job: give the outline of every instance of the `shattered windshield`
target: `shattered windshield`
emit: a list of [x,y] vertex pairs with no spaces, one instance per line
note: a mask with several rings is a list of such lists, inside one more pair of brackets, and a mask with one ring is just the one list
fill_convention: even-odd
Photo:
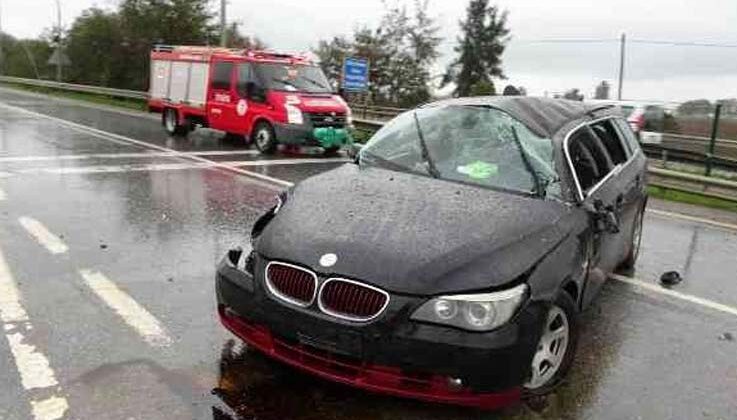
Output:
[[313,93],[332,93],[332,87],[320,67],[316,66],[302,65],[296,65],[273,63],[260,63],[255,65],[256,71],[265,86],[269,89],[287,91],[295,91]]
[[552,140],[538,136],[507,113],[493,108],[473,106],[445,106],[419,109],[402,114],[378,131],[360,153],[360,165],[365,166],[380,166],[388,169],[411,172],[448,180],[525,193],[542,197],[551,196],[560,197],[559,179],[555,170]]

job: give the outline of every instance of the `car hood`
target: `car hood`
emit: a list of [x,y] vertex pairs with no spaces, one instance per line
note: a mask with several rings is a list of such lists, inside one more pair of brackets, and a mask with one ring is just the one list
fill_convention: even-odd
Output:
[[[360,280],[393,292],[417,295],[429,295],[489,289],[511,282],[530,269],[565,237],[569,231],[560,221],[570,209],[564,203],[522,196],[415,175],[376,168],[360,168],[356,165],[348,164],[302,182],[290,193],[287,202],[261,234],[256,244],[256,251],[268,259],[277,259],[307,266],[324,275],[337,275]],[[332,267],[322,267],[319,263],[321,256],[328,253],[337,254],[337,261]]]

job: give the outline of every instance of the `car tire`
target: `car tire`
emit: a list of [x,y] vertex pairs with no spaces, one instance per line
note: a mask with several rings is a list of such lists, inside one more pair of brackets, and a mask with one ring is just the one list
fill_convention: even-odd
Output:
[[268,122],[262,121],[255,126],[251,135],[251,140],[262,154],[273,154],[276,150],[278,144],[273,127]]
[[622,262],[619,267],[620,270],[627,271],[633,270],[640,252],[642,236],[642,228],[644,216],[644,209],[642,209],[637,213],[630,237],[631,237],[630,248],[626,257]]
[[579,335],[578,313],[574,299],[569,293],[562,291],[549,307],[545,317],[542,333],[532,360],[528,380],[523,384],[524,396],[533,398],[546,395],[558,386],[571,368],[575,355]]
[[166,108],[162,115],[162,123],[167,133],[172,136],[186,136],[190,130],[189,124],[180,124],[179,120],[178,113],[175,109],[171,108]]

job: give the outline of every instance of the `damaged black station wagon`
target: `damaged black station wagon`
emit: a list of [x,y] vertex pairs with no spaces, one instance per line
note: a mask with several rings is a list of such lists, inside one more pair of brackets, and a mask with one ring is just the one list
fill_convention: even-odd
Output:
[[354,162],[306,180],[281,196],[278,205],[258,220],[252,231],[253,250],[247,255],[232,249],[217,269],[217,297],[221,322],[249,345],[274,358],[315,375],[366,390],[429,401],[496,409],[517,399],[524,393],[544,394],[557,384],[571,365],[577,341],[577,314],[589,304],[611,271],[633,265],[638,254],[645,204],[646,160],[633,133],[615,107],[541,98],[494,97],[444,100],[402,114],[381,128],[358,154]]

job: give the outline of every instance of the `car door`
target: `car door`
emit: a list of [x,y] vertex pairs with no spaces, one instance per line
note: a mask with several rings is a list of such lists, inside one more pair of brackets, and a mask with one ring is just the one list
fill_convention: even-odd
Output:
[[[644,181],[643,176],[645,163],[645,159],[639,151],[639,146],[634,135],[624,121],[617,122],[618,118],[607,118],[592,123],[592,129],[605,147],[617,169],[617,185],[622,187],[621,193],[617,196],[621,207],[619,216],[619,223],[622,234],[621,242],[622,248],[620,252],[624,258],[627,254],[631,245],[631,234],[638,214],[642,207],[644,195]],[[621,129],[622,125],[629,130],[633,140],[635,149],[631,149],[629,144],[622,134]]]
[[237,99],[234,87],[234,81],[235,77],[234,72],[235,67],[233,62],[215,60],[212,64],[210,86],[207,107],[208,121],[211,128],[228,132],[232,132],[235,127],[236,115]]
[[584,290],[584,306],[596,295],[606,279],[606,274],[612,271],[623,257],[623,245],[621,232],[616,232],[607,228],[607,220],[603,218],[605,214],[611,214],[618,224],[622,214],[624,200],[618,176],[622,166],[615,164],[605,146],[590,126],[587,125],[573,132],[566,143],[567,151],[575,177],[580,203],[587,211],[591,234],[588,249],[588,275]]

